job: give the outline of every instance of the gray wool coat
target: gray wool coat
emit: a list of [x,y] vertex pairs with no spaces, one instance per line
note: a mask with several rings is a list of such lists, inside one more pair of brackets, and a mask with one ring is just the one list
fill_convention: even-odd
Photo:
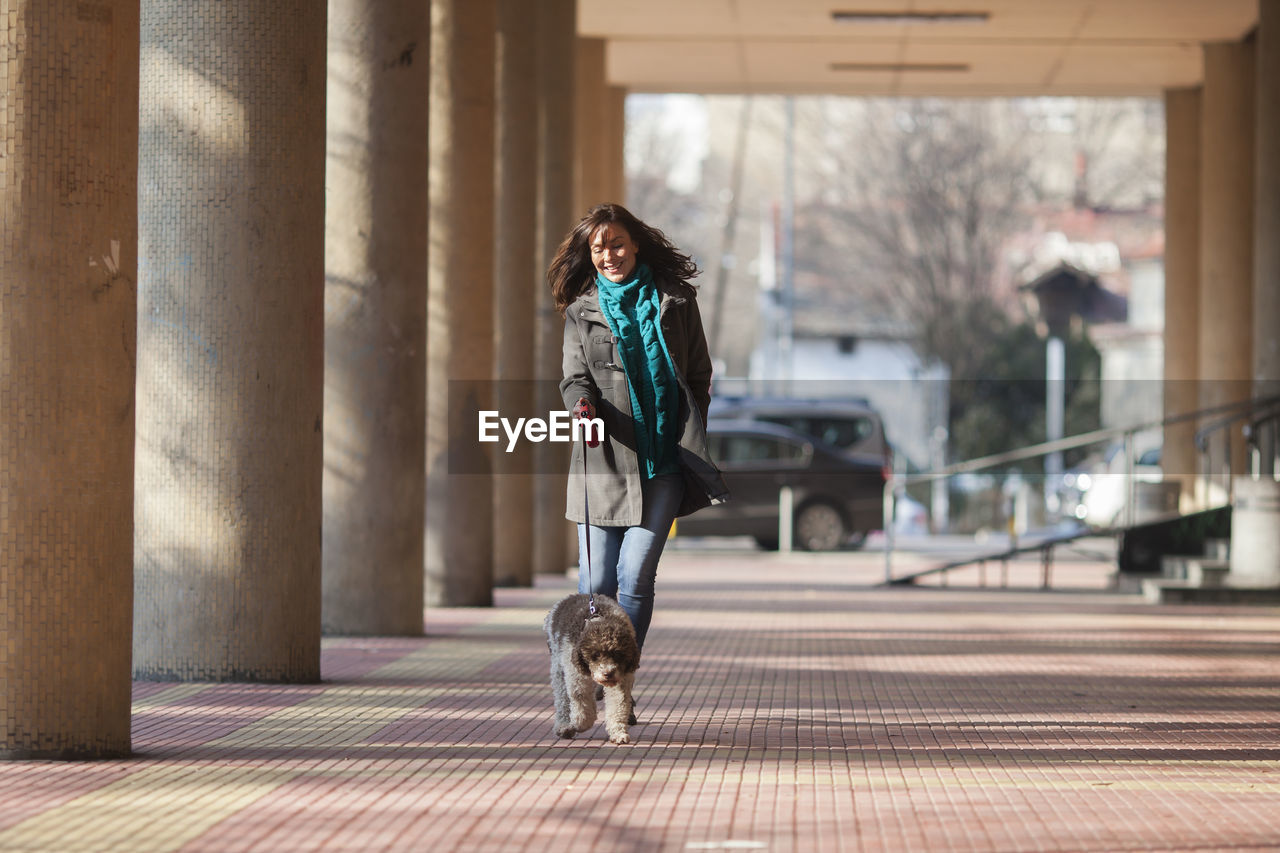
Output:
[[[590,400],[605,425],[605,439],[596,447],[587,449],[581,441],[574,444],[569,475],[566,518],[579,523],[587,521],[584,505],[584,449],[588,456],[586,461],[591,524],[599,526],[631,526],[640,524],[642,515],[641,477],[633,425],[630,392],[615,338],[600,308],[594,284],[568,306],[564,333],[562,398],[569,411],[580,397]],[[712,367],[694,289],[687,284],[658,281],[661,326],[681,392],[677,431],[677,453],[685,483],[684,496],[676,516],[688,515],[696,510],[729,499],[721,476],[707,451],[705,426],[710,398]]]

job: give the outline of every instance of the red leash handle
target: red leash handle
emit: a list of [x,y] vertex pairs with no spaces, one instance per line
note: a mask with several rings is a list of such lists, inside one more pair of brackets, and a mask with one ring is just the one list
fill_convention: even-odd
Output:
[[[580,419],[589,419],[591,410],[590,402],[584,396],[576,402],[572,411],[573,416]],[[599,439],[595,438],[592,430],[587,428],[585,442],[588,447],[595,447],[599,445]]]

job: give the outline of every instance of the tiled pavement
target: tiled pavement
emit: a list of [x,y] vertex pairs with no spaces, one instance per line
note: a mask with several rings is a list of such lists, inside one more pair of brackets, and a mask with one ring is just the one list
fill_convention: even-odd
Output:
[[[637,685],[640,721],[630,746],[609,746],[600,727],[570,742],[552,737],[541,617],[570,581],[544,577],[533,590],[502,590],[496,609],[430,610],[425,639],[333,639],[325,644],[322,685],[292,686],[139,683],[135,686],[134,759],[117,763],[0,763],[0,850],[120,851],[487,850],[955,850],[959,851],[1280,849],[1280,610],[1258,608],[1158,607],[1084,588],[1071,592],[872,588],[882,566],[878,553],[795,556],[677,550],[663,559],[657,613]],[[1083,564],[1057,570],[1056,582],[1098,586],[1105,567]]]

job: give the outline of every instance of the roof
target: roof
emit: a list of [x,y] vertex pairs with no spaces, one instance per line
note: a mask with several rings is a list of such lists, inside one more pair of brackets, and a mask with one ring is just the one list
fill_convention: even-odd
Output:
[[1092,323],[1123,322],[1128,318],[1128,301],[1126,297],[1112,292],[1103,287],[1096,276],[1065,263],[1061,263],[1020,287],[1021,291],[1034,293],[1039,303],[1041,315],[1052,330],[1059,330],[1074,315]]
[[[980,0],[956,6],[971,16],[939,16],[949,3],[922,5],[914,0],[651,0],[577,0],[579,34],[606,39],[607,82],[638,92],[980,96],[1154,96],[1166,89],[1198,85],[1203,75],[1201,43],[1241,40],[1257,25],[1258,0]],[[850,20],[840,12],[876,16]]]

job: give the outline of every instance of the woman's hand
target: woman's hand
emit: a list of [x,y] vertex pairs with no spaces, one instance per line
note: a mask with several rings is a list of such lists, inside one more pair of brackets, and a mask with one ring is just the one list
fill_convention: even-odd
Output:
[[[586,397],[580,397],[573,407],[573,416],[577,418],[590,420],[595,418],[595,408]],[[599,435],[595,435],[589,425],[586,430],[586,435],[585,442],[588,447],[596,447],[599,443]]]

